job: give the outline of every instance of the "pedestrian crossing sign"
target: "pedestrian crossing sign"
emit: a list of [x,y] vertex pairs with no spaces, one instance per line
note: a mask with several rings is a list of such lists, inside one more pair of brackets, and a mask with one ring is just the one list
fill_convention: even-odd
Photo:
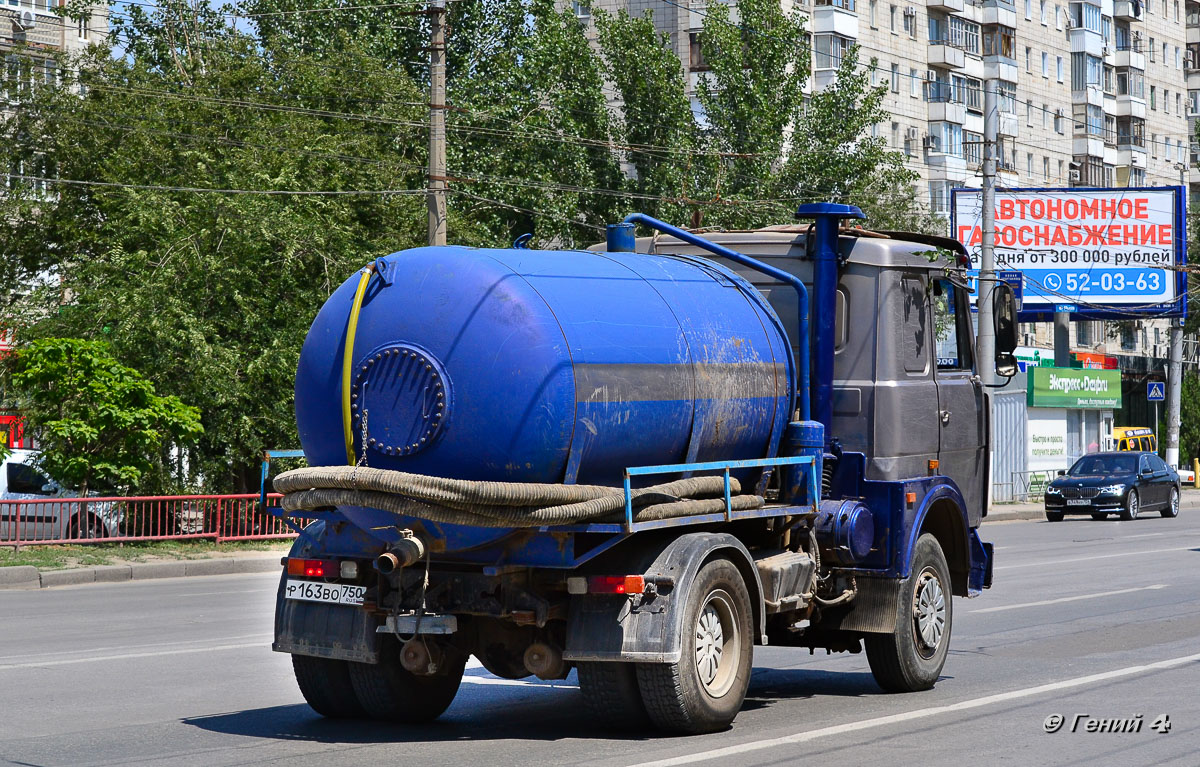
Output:
[[1165,387],[1163,382],[1147,382],[1147,400],[1153,402],[1161,401],[1165,400]]

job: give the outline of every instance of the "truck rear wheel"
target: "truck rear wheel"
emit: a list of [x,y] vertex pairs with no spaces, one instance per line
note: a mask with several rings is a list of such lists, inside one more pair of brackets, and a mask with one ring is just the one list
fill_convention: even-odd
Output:
[[456,651],[446,651],[442,667],[437,675],[417,676],[402,668],[400,657],[400,642],[387,637],[382,643],[379,664],[354,663],[349,665],[350,677],[356,696],[366,713],[373,718],[399,723],[421,723],[436,719],[450,706],[460,686],[467,655]]
[[349,664],[345,661],[293,654],[292,661],[295,678],[305,700],[318,714],[331,718],[362,718],[366,713],[356,697],[350,678]]
[[649,717],[659,729],[686,734],[706,733],[726,728],[736,716],[744,700],[751,674],[753,645],[752,611],[749,593],[738,569],[729,560],[719,559],[708,563],[699,572],[688,593],[683,622],[682,657],[676,664],[637,664],[638,685]]
[[579,683],[590,717],[607,728],[621,730],[632,730],[644,728],[648,725],[648,717],[640,692],[635,664],[623,662],[577,662]]
[[870,668],[877,683],[887,692],[908,692],[931,689],[938,678],[945,663],[951,635],[952,619],[951,581],[945,556],[936,538],[929,534],[922,534],[914,549],[911,574],[902,584],[896,628],[890,634],[866,634],[865,647]]

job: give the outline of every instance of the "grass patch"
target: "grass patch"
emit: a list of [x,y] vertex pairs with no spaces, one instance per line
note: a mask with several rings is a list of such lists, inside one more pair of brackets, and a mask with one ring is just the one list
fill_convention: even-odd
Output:
[[278,541],[250,541],[218,543],[210,541],[170,541],[84,544],[72,544],[37,546],[22,546],[18,552],[9,546],[0,547],[0,567],[30,565],[42,570],[55,570],[165,560],[200,559],[234,556],[245,553],[275,551],[285,554],[291,544],[290,540]]

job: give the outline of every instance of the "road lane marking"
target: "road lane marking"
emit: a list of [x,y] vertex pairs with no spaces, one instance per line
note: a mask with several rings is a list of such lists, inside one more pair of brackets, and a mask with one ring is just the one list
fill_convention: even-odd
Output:
[[532,689],[575,690],[579,689],[577,685],[567,684],[559,684],[516,679],[506,679],[494,677],[485,677],[464,675],[462,682],[466,684],[470,684],[523,687]]
[[953,712],[965,711],[1036,696],[1044,693],[1073,688],[1124,677],[1172,668],[1200,661],[1200,653],[1143,665],[1135,666],[987,696],[954,703],[837,725],[775,738],[767,739],[660,760],[636,763],[638,767],[673,767],[806,742],[826,737],[891,725]]
[[0,664],[0,671],[31,668],[39,668],[99,662],[108,662],[129,659],[134,659],[192,654],[252,648],[269,649],[269,644],[265,642],[219,645],[207,647],[159,651],[155,652],[132,653],[90,657],[10,664]]
[[1061,559],[1039,562],[1034,562],[994,567],[995,571],[1026,568],[1031,567],[1053,568],[1063,564],[1074,563],[1104,559],[1151,554],[1193,550],[1197,548],[1195,544],[1168,548],[1098,555],[1069,559]]
[[216,637],[205,640],[200,639],[182,640],[144,644],[132,644],[98,647],[90,647],[86,649],[21,654],[0,656],[0,666],[12,664],[8,662],[24,658],[50,658],[56,656],[65,656],[78,655],[82,653],[115,650],[128,650],[158,647],[170,647],[177,648],[182,644],[195,644],[203,641],[229,643],[241,640],[260,639],[263,644],[273,640],[273,634],[256,634],[221,637]]
[[1075,596],[1018,604],[993,607],[966,611],[973,614],[980,613],[987,613],[1064,603],[1068,602],[1100,598],[1150,590],[1157,590],[1167,588],[1166,583],[1148,586]]

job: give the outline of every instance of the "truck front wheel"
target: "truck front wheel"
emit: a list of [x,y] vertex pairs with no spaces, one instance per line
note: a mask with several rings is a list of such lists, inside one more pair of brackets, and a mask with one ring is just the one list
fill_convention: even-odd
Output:
[[945,556],[936,538],[929,534],[922,534],[914,549],[911,573],[902,585],[896,628],[890,634],[868,634],[864,641],[869,665],[877,683],[887,692],[908,692],[931,689],[938,678],[945,663],[951,635],[952,615],[951,581]]
[[317,713],[330,718],[357,718],[366,715],[355,694],[350,678],[349,667],[346,661],[292,654],[292,662],[296,681],[305,700]]
[[738,569],[729,560],[719,559],[708,563],[699,572],[688,593],[684,614],[681,660],[674,664],[637,664],[638,683],[647,713],[656,726],[667,731],[690,734],[706,733],[726,728],[740,710],[748,688],[752,664],[753,642],[751,604],[748,590]]
[[430,676],[417,676],[402,668],[400,654],[400,643],[394,639],[385,639],[381,648],[378,664],[349,663],[350,677],[356,697],[368,715],[374,718],[403,724],[428,722],[440,716],[450,705],[456,695],[462,679],[467,655],[456,651],[447,651],[438,673]]

